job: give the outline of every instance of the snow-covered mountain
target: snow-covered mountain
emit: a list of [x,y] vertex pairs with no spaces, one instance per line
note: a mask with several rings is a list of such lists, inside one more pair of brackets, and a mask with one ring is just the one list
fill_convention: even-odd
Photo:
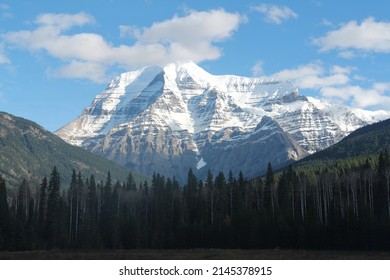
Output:
[[158,172],[184,180],[190,167],[201,175],[205,174],[208,169],[235,173],[242,170],[247,177],[256,176],[262,172],[270,160],[274,166],[281,166],[291,160],[297,160],[308,154],[322,149],[337,142],[350,132],[364,125],[390,117],[390,112],[381,111],[371,112],[339,105],[324,103],[317,99],[300,95],[297,88],[288,81],[267,80],[259,78],[240,77],[231,75],[217,76],[210,74],[192,62],[178,62],[162,67],[146,67],[139,70],[125,73],[114,79],[104,91],[96,96],[92,104],[75,120],[55,133],[66,141],[148,174]]

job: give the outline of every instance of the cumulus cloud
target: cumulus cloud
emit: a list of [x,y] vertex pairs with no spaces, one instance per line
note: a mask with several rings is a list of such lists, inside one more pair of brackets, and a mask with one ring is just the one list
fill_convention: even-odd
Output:
[[251,70],[252,72],[252,76],[254,76],[255,77],[260,76],[264,74],[264,67],[263,69],[264,64],[263,61],[257,61],[254,66],[253,66]]
[[6,64],[10,63],[10,61],[6,54],[5,55],[4,48],[4,47],[1,43],[0,45],[0,64]]
[[302,89],[319,89],[325,87],[344,85],[348,84],[350,80],[349,75],[352,71],[350,68],[346,68],[338,66],[333,66],[330,70],[326,70],[320,63],[310,63],[305,65],[301,65],[294,69],[286,69],[279,72],[273,75],[273,79],[274,78],[282,80],[288,80],[292,82]]
[[252,8],[254,10],[261,13],[265,15],[265,20],[268,22],[280,25],[283,22],[288,20],[292,18],[298,18],[298,14],[297,14],[287,6],[280,6],[265,4],[261,4]]
[[341,101],[342,103],[346,103],[359,108],[368,108],[372,107],[379,108],[388,108],[390,105],[390,96],[386,95],[390,92],[390,84],[379,83],[375,83],[370,87],[366,88],[358,85],[350,85],[343,87],[325,87],[321,89],[321,95],[325,98],[329,99],[333,101]]
[[351,21],[342,25],[339,29],[328,32],[325,36],[313,39],[312,43],[320,48],[320,51],[338,50],[341,57],[350,58],[355,55],[353,51],[375,52],[380,53],[390,53],[390,22],[377,22],[374,18],[370,17],[361,22],[360,24],[356,21]]
[[333,26],[333,23],[330,21],[326,19],[324,19],[321,21],[321,25],[326,26]]
[[0,18],[4,20],[9,19],[13,17],[13,15],[10,11],[10,9],[9,5],[4,3],[0,3]]
[[82,12],[77,14],[43,14],[39,15],[35,21],[36,24],[47,27],[52,27],[56,29],[62,30],[66,30],[72,27],[77,26],[82,26],[86,24],[90,24],[95,23],[94,18],[86,13]]
[[[237,28],[242,17],[237,14],[231,14],[221,10],[214,10],[210,12],[200,12],[192,11],[185,17],[174,17],[173,19],[158,23],[153,24],[150,28],[144,28],[137,36],[140,42],[148,43],[152,43],[164,41],[170,41],[181,42],[184,44],[192,44],[201,41],[211,42],[220,41],[231,36],[233,31]],[[188,31],[196,31],[193,33]]]
[[120,25],[119,27],[120,35],[121,38],[128,38],[126,37],[134,38],[136,37],[136,33],[137,33],[139,29],[135,26]]
[[6,64],[10,62],[9,58],[3,53],[0,52],[0,64]]
[[114,45],[97,33],[81,33],[69,34],[69,30],[76,26],[82,26],[95,23],[95,19],[86,13],[70,14],[42,14],[35,20],[36,28],[32,30],[25,30],[6,33],[3,37],[6,43],[31,51],[44,51],[53,57],[62,60],[66,65],[61,68],[51,72],[58,76],[77,78],[87,78],[98,82],[110,66],[120,66],[125,69],[129,69],[147,65],[163,65],[170,62],[180,60],[191,60],[198,62],[205,60],[213,60],[220,57],[222,50],[214,44],[231,37],[245,18],[235,13],[229,13],[221,9],[200,12],[196,11],[189,11],[187,15],[182,17],[175,16],[171,19],[162,22],[158,22],[147,28],[140,28],[123,26],[119,27],[121,37],[132,36],[137,40],[133,45]]
[[51,76],[56,77],[79,78],[83,78],[91,80],[95,82],[100,83],[106,80],[105,65],[98,63],[90,62],[86,62],[74,60],[68,64],[58,69],[52,70],[48,70],[47,73]]
[[390,108],[390,83],[375,83],[364,86],[360,84],[368,81],[355,73],[358,69],[351,67],[344,67],[336,65],[325,67],[319,62],[314,62],[305,65],[301,65],[293,69],[286,69],[274,74],[270,78],[282,80],[288,80],[292,82],[301,89],[314,91],[319,93],[323,99],[359,108]]

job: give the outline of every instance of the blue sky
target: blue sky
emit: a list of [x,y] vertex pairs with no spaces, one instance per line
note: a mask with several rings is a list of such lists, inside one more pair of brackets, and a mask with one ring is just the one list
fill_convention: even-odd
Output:
[[390,19],[388,13],[390,6],[385,0],[359,1],[345,0],[255,1],[217,1],[97,0],[60,0],[52,1],[34,0],[0,1],[0,110],[33,120],[49,130],[54,131],[77,117],[81,112],[116,74],[152,64],[162,65],[179,60],[192,60],[212,74],[232,74],[246,76],[263,76],[290,80],[298,86],[303,94],[360,108],[390,110]]

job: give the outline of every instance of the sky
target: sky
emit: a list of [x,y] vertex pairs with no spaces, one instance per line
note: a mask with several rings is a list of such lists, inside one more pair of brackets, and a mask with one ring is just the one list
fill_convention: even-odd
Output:
[[96,95],[118,74],[149,65],[162,65],[182,60],[192,60],[211,74],[219,75],[226,74],[253,77],[264,77],[291,81],[298,87],[301,94],[368,110],[390,110],[390,3],[386,0],[356,1],[349,0],[241,1],[217,0],[211,1],[103,0],[24,0],[12,1],[0,0],[0,110],[32,120],[53,132],[78,117],[84,108],[90,105]]

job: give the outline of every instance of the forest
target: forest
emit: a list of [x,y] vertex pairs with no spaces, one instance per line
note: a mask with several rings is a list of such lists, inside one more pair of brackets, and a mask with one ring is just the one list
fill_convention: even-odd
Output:
[[74,169],[68,186],[61,186],[62,177],[55,166],[48,177],[43,177],[40,186],[24,180],[12,195],[4,179],[0,175],[0,250],[14,250],[87,249],[124,249],[236,248],[245,249],[282,248],[301,249],[386,250],[390,250],[390,154],[385,150],[376,155],[338,161],[325,165],[308,165],[296,168],[290,167],[275,173],[270,162],[264,177],[247,180],[242,172],[237,175],[220,173],[214,177],[210,171],[204,181],[198,179],[190,168],[186,184],[182,187],[175,178],[166,178],[159,174],[154,174],[150,183],[146,182],[137,185],[130,171],[125,182],[116,181],[108,171],[105,181],[96,182],[93,174],[87,177]]

